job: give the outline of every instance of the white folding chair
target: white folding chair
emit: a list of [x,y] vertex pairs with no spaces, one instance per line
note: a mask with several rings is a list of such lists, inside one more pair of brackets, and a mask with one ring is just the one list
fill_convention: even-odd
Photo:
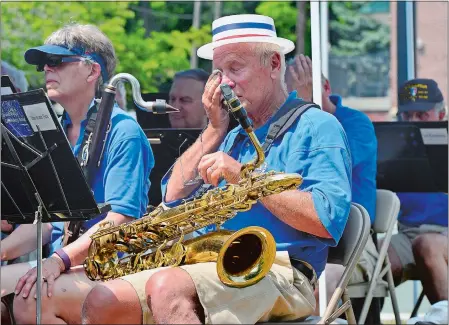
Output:
[[[309,317],[305,320],[301,321],[295,321],[295,323],[308,324],[319,324],[344,323],[355,324],[356,321],[349,296],[346,288],[368,239],[370,231],[370,220],[367,210],[360,205],[353,203],[351,206],[349,217],[342,236],[337,246],[329,249],[328,263],[339,264],[345,267],[344,273],[341,277],[336,289],[332,296],[322,317],[314,316]],[[346,314],[347,322],[337,318],[344,313]],[[339,304],[340,300],[342,301],[341,307]]]
[[[388,257],[387,250],[391,240],[393,230],[396,222],[400,207],[400,202],[396,194],[388,190],[377,189],[376,212],[376,216],[374,224],[372,228],[375,234],[385,234],[382,244],[379,250],[379,256],[370,282],[348,285],[349,296],[352,298],[365,298],[364,304],[359,318],[357,324],[364,324],[373,298],[387,297],[390,293],[396,324],[401,324],[400,317],[391,268],[391,265]],[[386,273],[387,281],[382,280]]]

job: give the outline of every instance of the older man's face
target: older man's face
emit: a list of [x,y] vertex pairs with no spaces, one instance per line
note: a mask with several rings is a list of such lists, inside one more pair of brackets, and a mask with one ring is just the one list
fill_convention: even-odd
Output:
[[223,73],[223,83],[227,83],[234,91],[240,100],[250,116],[257,115],[257,109],[269,102],[271,96],[275,89],[272,77],[272,69],[270,65],[265,66],[261,64],[260,56],[254,52],[254,44],[248,43],[239,43],[235,44],[230,44],[214,49],[213,62],[214,69],[220,69]]
[[430,122],[443,120],[444,116],[444,112],[439,112],[434,108],[432,109],[427,111],[405,112],[401,113],[401,116],[402,120],[406,121],[423,122],[430,121]]
[[169,114],[170,123],[172,128],[203,128],[207,122],[207,118],[202,102],[202,97],[204,89],[204,82],[188,78],[176,78],[174,81],[170,90],[169,97],[169,104],[178,109],[179,109],[179,113]]

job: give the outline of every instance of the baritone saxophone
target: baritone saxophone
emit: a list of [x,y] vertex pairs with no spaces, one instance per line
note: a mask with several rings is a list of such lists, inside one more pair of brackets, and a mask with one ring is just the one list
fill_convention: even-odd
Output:
[[[109,222],[102,223],[97,231],[90,236],[92,240],[84,266],[86,274],[90,280],[108,280],[150,269],[168,266],[174,266],[207,262],[216,262],[218,276],[224,284],[233,287],[245,287],[257,283],[269,272],[276,256],[276,243],[270,232],[264,228],[253,226],[247,227],[235,232],[221,229],[220,226],[239,212],[247,211],[262,198],[289,190],[297,189],[302,183],[302,178],[299,174],[270,171],[266,172],[256,170],[265,161],[265,155],[240,102],[227,85],[221,85],[223,94],[228,105],[247,133],[256,150],[256,158],[242,167],[240,181],[236,184],[229,184],[209,190],[200,197],[185,202],[173,208],[165,208],[162,204],[141,219],[116,226]],[[185,235],[215,224],[216,230],[185,241]]]

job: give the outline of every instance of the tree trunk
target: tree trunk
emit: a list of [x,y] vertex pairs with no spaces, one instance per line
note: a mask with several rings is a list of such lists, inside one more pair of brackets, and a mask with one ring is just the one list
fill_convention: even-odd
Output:
[[299,54],[303,54],[305,50],[304,42],[306,27],[306,18],[305,14],[306,10],[306,6],[307,2],[303,1],[296,1],[297,12],[296,33],[296,53]]

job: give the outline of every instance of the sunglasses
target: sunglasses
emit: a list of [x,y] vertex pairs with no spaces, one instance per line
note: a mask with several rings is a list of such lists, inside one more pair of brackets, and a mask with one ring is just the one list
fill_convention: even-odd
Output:
[[42,72],[44,70],[44,66],[47,65],[50,67],[56,67],[62,64],[63,63],[76,62],[85,61],[88,59],[81,57],[74,57],[54,56],[47,56],[43,62],[37,65],[36,69],[38,72]]

